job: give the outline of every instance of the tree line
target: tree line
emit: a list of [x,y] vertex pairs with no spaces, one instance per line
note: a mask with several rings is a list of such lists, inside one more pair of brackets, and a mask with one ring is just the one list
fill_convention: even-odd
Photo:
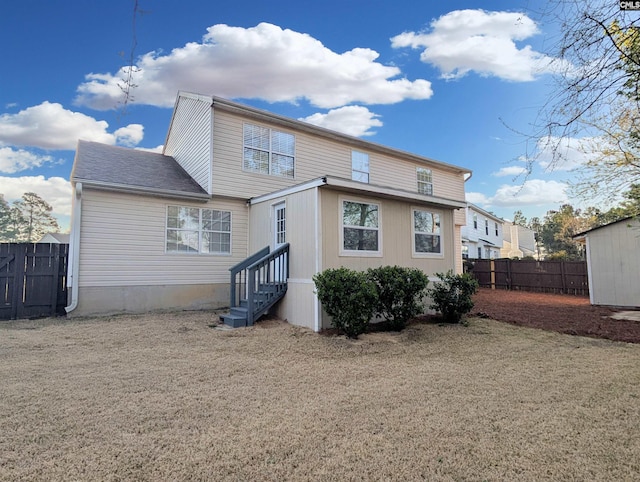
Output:
[[0,193],[0,242],[38,242],[46,233],[59,232],[61,228],[52,213],[52,208],[48,203],[35,193],[31,192],[27,192],[19,199],[10,204],[5,200],[3,195]]
[[515,211],[514,216],[514,223],[528,228],[534,231],[539,256],[543,254],[545,259],[553,259],[576,260],[583,259],[583,246],[572,238],[576,234],[623,219],[640,215],[640,184],[632,184],[630,190],[623,192],[623,201],[618,205],[604,211],[597,207],[588,207],[584,209],[579,209],[569,204],[562,204],[558,210],[549,210],[541,221],[539,217],[526,218],[521,211]]

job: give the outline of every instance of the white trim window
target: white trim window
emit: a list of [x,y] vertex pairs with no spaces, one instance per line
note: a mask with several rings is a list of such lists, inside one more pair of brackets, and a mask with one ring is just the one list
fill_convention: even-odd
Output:
[[419,193],[427,195],[433,195],[433,185],[432,172],[430,169],[419,167],[418,166],[416,171],[417,175],[417,189]]
[[179,206],[167,206],[166,235],[166,253],[173,253],[231,254],[231,212],[219,210]]
[[357,151],[352,151],[351,155],[352,165],[352,180],[361,182],[365,183],[369,183],[369,155],[365,153]]
[[380,204],[344,199],[341,204],[341,254],[360,256],[372,255],[377,256],[381,256],[380,209]]
[[243,170],[282,177],[294,178],[295,162],[295,135],[252,124],[244,124],[243,135]]
[[413,228],[413,254],[417,256],[431,256],[435,255],[440,256],[443,254],[442,244],[441,217],[440,213],[428,211],[416,208],[412,208]]

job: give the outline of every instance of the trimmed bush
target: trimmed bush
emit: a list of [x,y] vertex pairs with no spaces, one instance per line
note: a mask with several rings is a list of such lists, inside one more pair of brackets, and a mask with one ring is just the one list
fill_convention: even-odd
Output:
[[424,311],[421,301],[426,292],[428,277],[419,269],[394,266],[383,266],[383,267],[368,269],[367,274],[368,278],[375,284],[377,296],[376,314],[388,321],[391,329],[399,331],[403,329],[408,321]]
[[444,321],[450,323],[459,323],[464,315],[470,312],[474,305],[472,295],[477,291],[478,283],[476,279],[471,275],[467,273],[459,275],[455,275],[450,271],[446,273],[436,273],[436,276],[442,281],[434,283],[433,288],[429,289],[428,293],[434,302],[429,307],[436,310],[442,315]]
[[332,319],[332,325],[343,332],[350,338],[356,338],[367,331],[369,323],[375,312],[377,295],[374,283],[370,281],[365,273],[343,268],[329,269],[315,275],[313,279],[318,297],[325,311]]

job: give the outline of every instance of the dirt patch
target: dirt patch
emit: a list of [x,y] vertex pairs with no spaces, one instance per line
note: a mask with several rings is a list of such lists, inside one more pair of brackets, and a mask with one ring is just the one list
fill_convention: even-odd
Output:
[[493,290],[482,287],[474,297],[475,305],[471,315],[485,317],[517,325],[538,328],[567,334],[585,336],[640,344],[640,321],[616,316],[620,310],[591,305],[587,297],[518,291]]

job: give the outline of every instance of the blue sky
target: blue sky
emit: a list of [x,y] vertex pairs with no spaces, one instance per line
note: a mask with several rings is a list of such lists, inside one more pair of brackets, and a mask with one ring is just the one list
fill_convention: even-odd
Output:
[[[358,0],[212,2],[208,0],[140,0],[133,30],[134,0],[93,1],[67,0],[26,0],[4,3],[0,9],[0,42],[3,60],[0,75],[0,193],[10,202],[33,190],[50,203],[64,228],[68,227],[71,202],[70,174],[78,138],[145,149],[160,149],[166,135],[177,90],[217,95],[473,170],[466,187],[469,200],[507,219],[519,208],[528,216],[541,216],[568,199],[567,183],[573,174],[567,169],[583,161],[575,150],[572,162],[548,172],[543,151],[529,177],[522,176],[524,158],[536,145],[515,132],[527,130],[550,93],[555,62],[541,52],[552,43],[555,26],[544,24],[535,14],[545,1],[461,1],[453,2]],[[123,106],[122,75],[133,51],[136,68],[131,102]]]

